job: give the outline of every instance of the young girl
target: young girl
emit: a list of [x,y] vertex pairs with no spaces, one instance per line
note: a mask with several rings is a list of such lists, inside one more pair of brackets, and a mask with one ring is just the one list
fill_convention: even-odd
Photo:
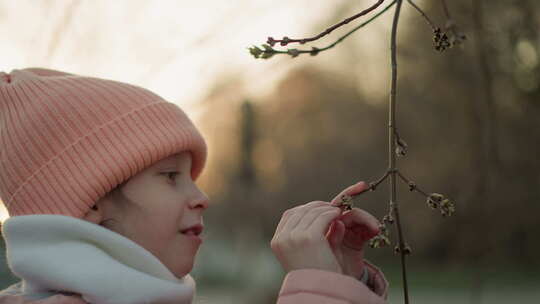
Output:
[[[0,303],[67,304],[84,304],[192,303],[195,293],[195,282],[190,275],[197,252],[202,243],[201,234],[204,230],[203,215],[209,204],[208,197],[194,184],[204,167],[207,151],[205,141],[186,114],[176,105],[141,87],[114,81],[40,68],[28,68],[0,74],[0,196],[11,217],[4,222],[2,232],[6,243],[7,263],[10,269],[21,281],[0,292]],[[271,248],[287,274],[277,296],[277,303],[385,303],[388,285],[380,270],[363,259],[364,242],[378,233],[378,221],[365,211],[355,208],[344,212],[338,205],[342,194],[356,194],[367,187],[362,181],[344,190],[332,202],[316,201],[297,206],[284,212],[271,242]]]

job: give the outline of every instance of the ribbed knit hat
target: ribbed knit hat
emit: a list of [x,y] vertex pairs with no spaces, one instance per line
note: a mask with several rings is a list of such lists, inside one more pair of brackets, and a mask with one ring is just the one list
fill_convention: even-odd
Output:
[[157,161],[180,152],[188,151],[192,153],[192,179],[196,180],[205,165],[207,148],[204,140],[187,115],[176,105],[141,87],[116,81],[84,76],[42,68],[13,69],[9,74],[0,71],[0,196],[11,216],[31,214],[58,214],[81,218],[102,197],[114,188]]

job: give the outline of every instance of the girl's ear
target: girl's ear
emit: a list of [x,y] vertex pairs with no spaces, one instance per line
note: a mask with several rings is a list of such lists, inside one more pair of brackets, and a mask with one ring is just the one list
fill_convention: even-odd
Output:
[[104,208],[99,206],[99,202],[92,206],[91,208],[85,215],[82,219],[93,223],[99,225],[100,223],[103,219],[104,213],[103,215]]

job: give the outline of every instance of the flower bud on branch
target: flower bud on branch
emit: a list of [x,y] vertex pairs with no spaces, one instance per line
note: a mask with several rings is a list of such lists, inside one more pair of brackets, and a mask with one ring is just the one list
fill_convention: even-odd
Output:
[[436,50],[441,52],[445,50],[451,46],[450,42],[449,42],[447,34],[443,32],[441,32],[441,29],[437,27],[434,31],[434,35],[433,39],[434,43],[434,47]]
[[444,32],[438,27],[434,25],[434,24],[424,11],[419,7],[411,0],[407,0],[409,4],[413,6],[424,18],[431,28],[434,34],[433,40],[434,42],[434,48],[438,51],[442,52],[447,49],[453,47],[457,45],[462,45],[466,39],[465,35],[457,31],[457,27],[455,23],[451,17],[445,0],[441,0],[447,19]]
[[353,201],[352,196],[346,194],[341,196],[341,200],[339,205],[336,206],[339,207],[345,210],[351,210],[353,207]]
[[407,147],[408,147],[405,141],[399,138],[398,137],[396,149],[396,154],[400,157],[405,156],[407,151]]
[[390,241],[388,236],[388,232],[387,230],[382,228],[383,227],[379,227],[380,231],[378,235],[374,236],[369,242],[369,246],[372,248],[381,248],[390,245]]
[[[411,248],[407,243],[404,247],[403,251],[404,255],[409,255],[412,253],[412,249]],[[394,247],[394,252],[395,254],[399,254],[401,252],[399,244]]]
[[390,214],[388,214],[383,217],[383,222],[385,223],[392,224],[394,223],[394,219],[392,215]]
[[447,198],[444,197],[444,195],[437,193],[431,193],[427,198],[427,204],[433,209],[439,209],[443,217],[447,217],[452,215],[455,211],[455,208],[454,203]]

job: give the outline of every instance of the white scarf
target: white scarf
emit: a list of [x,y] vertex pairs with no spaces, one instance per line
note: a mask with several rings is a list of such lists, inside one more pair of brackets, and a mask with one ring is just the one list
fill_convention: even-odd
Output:
[[53,295],[63,291],[79,293],[86,302],[94,304],[126,304],[161,303],[187,304],[192,302],[196,285],[194,280],[189,274],[180,279],[176,278],[154,255],[133,241],[115,232],[95,224],[69,216],[40,214],[36,215],[13,216],[4,222],[2,230],[6,242],[7,262],[12,272],[23,280],[23,294],[49,293]]

